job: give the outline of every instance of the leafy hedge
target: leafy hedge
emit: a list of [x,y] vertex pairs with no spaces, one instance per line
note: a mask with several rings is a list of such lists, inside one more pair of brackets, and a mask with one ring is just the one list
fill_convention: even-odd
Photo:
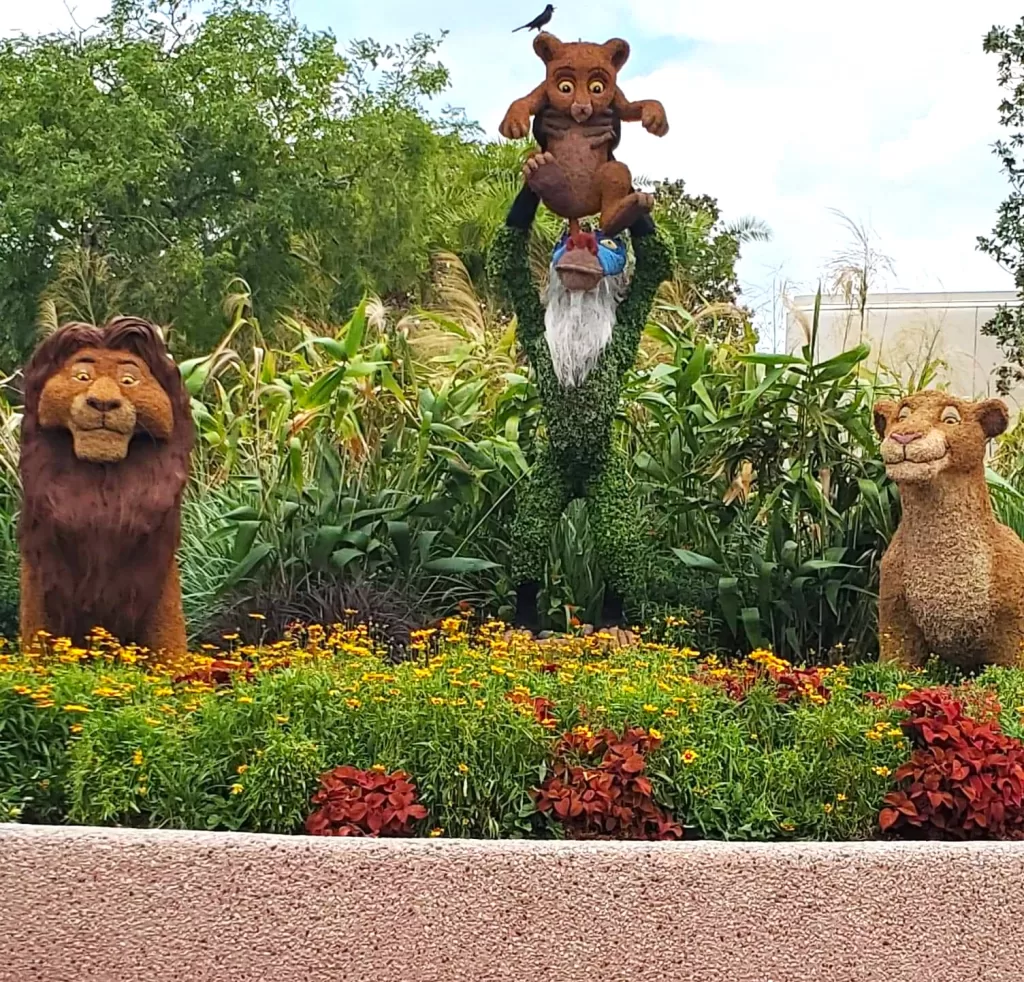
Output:
[[[100,635],[86,651],[55,641],[45,652],[0,654],[0,809],[9,820],[280,832],[301,832],[319,799],[321,811],[310,826],[345,834],[372,834],[391,821],[406,834],[488,837],[634,836],[748,839],[855,839],[879,836],[879,814],[912,750],[902,699],[910,691],[946,681],[933,671],[912,676],[882,665],[798,670],[763,650],[729,666],[684,647],[651,641],[612,650],[609,636],[569,637],[540,643],[515,636],[495,621],[473,628],[465,617],[414,636],[415,660],[389,666],[361,624],[297,631],[279,643],[197,654],[173,671]],[[1024,700],[1024,671],[992,671],[953,692],[966,709],[981,704],[1012,744],[1020,734]],[[394,791],[402,800],[377,821],[354,798],[375,804]]]

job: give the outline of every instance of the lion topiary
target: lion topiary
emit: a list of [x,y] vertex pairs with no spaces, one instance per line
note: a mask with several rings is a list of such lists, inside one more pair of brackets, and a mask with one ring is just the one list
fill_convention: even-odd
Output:
[[180,511],[195,434],[187,391],[157,327],[143,320],[121,316],[102,328],[76,323],[65,325],[40,344],[26,367],[20,469],[24,495],[18,528],[21,559],[20,633],[28,644],[42,631],[80,643],[96,627],[101,627],[125,643],[134,643],[171,657],[186,653],[187,642],[176,555],[180,537]]
[[1009,666],[1024,664],[1024,544],[1013,531],[995,520],[985,476],[986,442],[1004,431],[1009,420],[1006,405],[996,398],[971,403],[937,391],[923,391],[896,402],[882,401],[873,408],[887,474],[900,488],[903,516],[881,564],[879,602],[880,657],[910,667],[921,667],[933,653],[948,663],[970,670],[985,664]]

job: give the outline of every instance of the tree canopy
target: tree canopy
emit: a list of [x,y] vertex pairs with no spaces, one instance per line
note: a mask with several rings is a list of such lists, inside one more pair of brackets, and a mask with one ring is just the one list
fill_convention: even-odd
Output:
[[[979,248],[1013,273],[1018,293],[1024,296],[1024,162],[1021,158],[1024,147],[1024,19],[1012,28],[994,27],[985,38],[983,44],[985,52],[998,55],[998,81],[1005,92],[999,106],[1000,123],[1010,131],[1008,138],[997,141],[994,148],[1011,188],[1009,196],[999,207],[996,224],[990,236],[978,236]],[[984,333],[996,338],[1007,360],[998,370],[998,390],[1005,395],[1013,385],[1024,381],[1024,307],[1004,307],[982,328]]]

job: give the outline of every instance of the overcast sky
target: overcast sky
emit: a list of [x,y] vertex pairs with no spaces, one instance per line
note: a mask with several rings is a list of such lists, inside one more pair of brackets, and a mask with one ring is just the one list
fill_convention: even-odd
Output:
[[[619,78],[630,99],[657,97],[665,104],[672,130],[660,140],[629,124],[618,156],[646,178],[684,178],[691,192],[715,195],[728,219],[752,214],[772,226],[773,242],[747,246],[740,273],[749,303],[763,305],[780,279],[791,283],[791,292],[812,291],[829,257],[850,239],[830,209],[837,209],[872,228],[879,248],[893,258],[895,272],[877,287],[902,290],[1012,290],[1012,278],[974,248],[976,235],[988,233],[1007,187],[990,148],[998,134],[996,59],[981,52],[982,37],[993,24],[1014,24],[1024,13],[1024,1],[867,0],[846,4],[804,0],[560,0],[549,30],[564,39],[626,37],[634,52]],[[543,76],[527,32],[509,33],[541,10],[542,0],[370,0],[292,0],[295,14],[313,27],[330,27],[342,44],[357,36],[397,42],[419,31],[450,30],[440,55],[454,77],[444,101],[462,107],[493,136],[509,102],[527,91]],[[0,33],[49,29],[70,21],[63,0],[0,1]],[[109,0],[68,0],[82,22],[107,9]]]

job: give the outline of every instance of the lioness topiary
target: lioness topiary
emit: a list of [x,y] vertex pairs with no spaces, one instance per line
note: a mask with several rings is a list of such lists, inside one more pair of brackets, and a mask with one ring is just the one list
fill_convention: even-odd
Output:
[[874,419],[888,476],[899,485],[903,516],[881,564],[879,607],[880,658],[912,667],[922,666],[931,654],[962,668],[975,668],[985,664],[1021,665],[1024,646],[1024,544],[1013,531],[995,520],[985,476],[986,442],[1005,431],[1009,418],[1005,404],[996,398],[971,403],[937,391],[923,391],[897,402],[883,401],[874,406]]

